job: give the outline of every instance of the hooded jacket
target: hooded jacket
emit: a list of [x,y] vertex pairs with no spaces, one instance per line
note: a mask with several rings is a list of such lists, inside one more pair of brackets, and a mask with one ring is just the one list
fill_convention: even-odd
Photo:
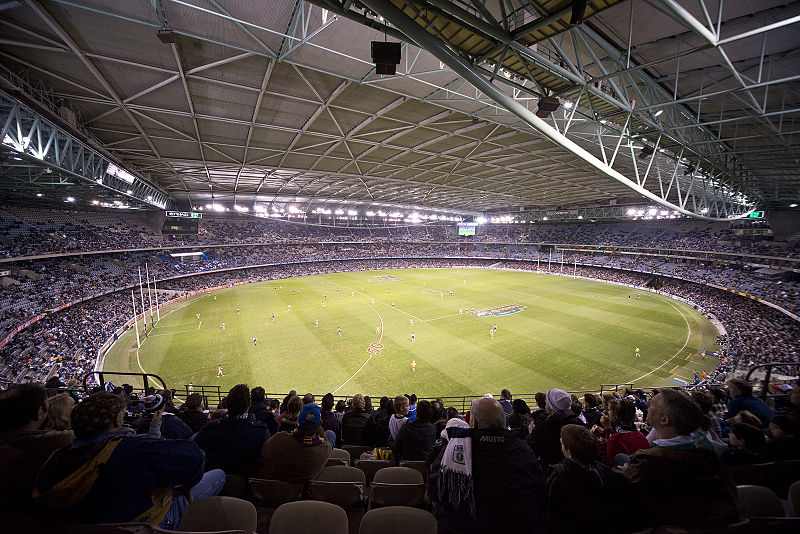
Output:
[[560,436],[561,428],[569,424],[574,424],[583,426],[583,422],[571,411],[564,412],[556,412],[550,415],[541,423],[537,423],[526,441],[536,455],[545,466],[559,463],[564,457],[561,449]]
[[553,466],[546,483],[547,493],[546,518],[551,534],[587,532],[608,532],[621,533],[630,531],[630,515],[627,511],[630,489],[627,480],[618,472],[599,462],[593,462],[589,468],[585,468],[571,460],[566,459]]
[[161,440],[149,435],[131,435],[130,430],[118,432],[75,441],[71,447],[61,449],[53,454],[38,473],[33,495],[58,521],[89,523],[115,523],[139,521],[157,525],[163,518],[172,503],[172,488],[179,485],[189,488],[197,484],[203,477],[206,454],[190,440]]

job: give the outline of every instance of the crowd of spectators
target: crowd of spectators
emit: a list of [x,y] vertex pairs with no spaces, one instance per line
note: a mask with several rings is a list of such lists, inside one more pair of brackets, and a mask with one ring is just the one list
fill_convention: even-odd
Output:
[[346,242],[375,243],[420,242],[509,243],[535,243],[696,251],[708,251],[793,258],[800,258],[800,245],[794,242],[782,243],[772,241],[763,234],[751,232],[752,228],[738,228],[735,223],[716,223],[687,219],[633,220],[629,222],[506,224],[481,224],[474,236],[459,236],[456,223],[444,222],[412,225],[376,226],[345,220],[333,224],[323,219],[291,220],[263,218],[244,215],[231,216],[206,213],[199,221],[198,235],[162,235],[161,220],[146,213],[129,213],[117,210],[94,211],[70,211],[5,206],[0,208],[0,256],[14,257],[71,252],[100,251],[174,246],[238,244]]
[[665,525],[699,528],[723,528],[747,517],[730,470],[745,465],[778,462],[791,472],[800,456],[800,382],[795,381],[787,402],[777,410],[754,395],[751,383],[733,377],[724,386],[687,392],[673,389],[631,390],[579,397],[556,388],[536,394],[537,411],[504,389],[496,401],[490,393],[473,401],[465,414],[445,405],[441,399],[428,400],[409,394],[381,397],[377,409],[360,393],[341,401],[341,411],[333,412],[334,396],[329,392],[318,405],[314,395],[291,392],[282,400],[264,398],[264,388],[235,385],[217,406],[203,411],[201,395],[191,392],[177,408],[174,389],[134,391],[134,387],[109,383],[78,397],[56,379],[46,385],[18,384],[0,392],[0,471],[15,483],[0,485],[0,525],[46,529],[62,523],[99,523],[146,522],[172,531],[178,528],[187,503],[220,494],[229,475],[264,478],[305,487],[321,473],[335,447],[362,447],[361,461],[425,462],[426,499],[442,534],[486,533],[501,525],[510,532],[564,533],[581,532],[633,532]]

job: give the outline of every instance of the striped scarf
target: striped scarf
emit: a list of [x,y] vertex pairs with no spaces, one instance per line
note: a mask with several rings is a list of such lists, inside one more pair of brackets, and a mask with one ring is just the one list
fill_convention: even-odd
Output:
[[454,508],[460,510],[467,509],[472,517],[476,517],[472,470],[472,428],[451,427],[446,429],[449,440],[441,460],[441,467],[439,475],[438,494],[439,500],[448,504]]

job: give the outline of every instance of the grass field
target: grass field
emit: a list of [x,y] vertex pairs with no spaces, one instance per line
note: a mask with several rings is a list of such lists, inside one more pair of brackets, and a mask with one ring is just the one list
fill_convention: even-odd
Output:
[[[715,351],[716,330],[705,317],[682,303],[644,291],[638,299],[635,290],[607,283],[534,273],[484,269],[407,269],[332,274],[245,285],[197,296],[161,310],[161,319],[136,354],[134,330],[125,333],[105,357],[106,371],[145,371],[162,376],[170,387],[181,388],[186,384],[220,385],[225,390],[238,383],[263,386],[270,392],[297,391],[319,393],[393,395],[413,392],[420,396],[470,395],[509,389],[518,395],[557,386],[569,390],[599,389],[600,384],[634,382],[641,386],[674,385],[673,378],[692,380],[693,371],[711,370],[718,364],[715,358],[700,359],[700,350]],[[499,315],[475,316],[472,309],[478,312],[504,306]],[[218,364],[223,366],[224,377],[217,377]],[[490,328],[496,324],[496,336],[490,337]],[[638,346],[642,357],[636,358],[633,350]]]

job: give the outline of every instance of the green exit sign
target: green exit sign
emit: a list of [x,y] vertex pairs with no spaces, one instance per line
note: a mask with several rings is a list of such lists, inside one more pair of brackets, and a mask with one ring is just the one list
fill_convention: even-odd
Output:
[[764,216],[764,211],[755,211],[749,214],[749,218],[763,218]]

